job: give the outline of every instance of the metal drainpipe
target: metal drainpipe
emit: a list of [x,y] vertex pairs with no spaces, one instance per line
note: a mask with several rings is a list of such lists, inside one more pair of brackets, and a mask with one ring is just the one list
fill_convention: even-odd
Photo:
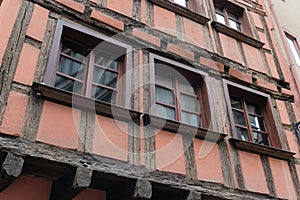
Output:
[[[271,12],[273,16],[277,27],[278,27],[279,31],[280,37],[283,43],[283,45],[285,49],[289,64],[289,66],[292,71],[292,73],[296,75],[297,74],[296,67],[297,67],[295,63],[294,59],[290,53],[290,48],[287,42],[285,33],[284,32],[280,23],[273,4],[272,0],[268,0],[268,2],[270,6]],[[295,79],[297,90],[298,88],[298,92],[300,95],[300,80],[294,76],[294,81]]]

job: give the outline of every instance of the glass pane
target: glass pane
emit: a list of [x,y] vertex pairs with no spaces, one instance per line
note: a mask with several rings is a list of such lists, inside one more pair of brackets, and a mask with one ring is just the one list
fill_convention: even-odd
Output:
[[187,0],[174,0],[174,2],[182,6],[187,7]]
[[226,24],[224,16],[218,13],[216,13],[216,17],[217,21],[225,25]]
[[196,95],[195,89],[193,85],[186,79],[183,77],[178,77],[179,87],[179,91],[182,92],[187,93],[192,95]]
[[230,99],[231,105],[233,108],[237,108],[238,109],[243,110],[242,105],[240,100],[232,97]]
[[156,108],[155,112],[156,111],[157,116],[159,116],[163,118],[174,120],[176,119],[175,114],[175,109],[167,107],[157,104],[156,105],[155,109]]
[[182,109],[191,111],[195,112],[199,112],[200,111],[199,108],[199,103],[197,98],[195,97],[190,96],[182,94],[180,96],[180,104],[182,108]]
[[174,101],[174,95],[172,91],[170,90],[169,90],[156,86],[156,101],[162,103],[170,105],[174,105],[175,104]]
[[112,99],[113,90],[111,90],[99,87],[93,86],[92,89],[91,98],[93,98],[97,100],[113,104],[115,104],[115,98]]
[[119,64],[118,59],[115,55],[115,57],[112,55],[106,52],[99,50],[97,50],[95,57],[95,64],[108,68],[112,69],[117,71],[118,69]]
[[248,113],[257,114],[257,115],[261,115],[260,108],[259,106],[252,103],[246,102],[246,105]]
[[171,88],[175,87],[173,85],[173,79],[169,76],[171,75],[167,73],[162,71],[157,68],[155,70],[155,82],[160,85]]
[[238,21],[239,19],[238,15],[235,14],[227,10],[228,17],[229,19],[234,21]]
[[235,124],[242,125],[242,126],[246,126],[246,123],[244,117],[244,113],[242,112],[237,111],[233,111],[234,120]]
[[241,30],[241,26],[239,22],[229,19],[229,26],[234,29],[237,30],[241,31],[239,30]]
[[[83,79],[83,71],[84,65],[81,65],[81,63],[74,61],[73,61],[70,59],[61,55],[59,61],[58,71],[70,76],[71,76],[78,79]],[[80,71],[80,67],[82,68]]]
[[296,41],[292,39],[287,37],[287,40],[292,53],[297,65],[300,66],[300,58],[299,53],[297,49],[297,48],[296,44],[297,45]]
[[249,116],[249,118],[251,126],[252,129],[255,130],[265,131],[264,121],[263,118],[254,116]]
[[78,60],[83,61],[87,52],[85,51],[87,51],[86,47],[80,45],[73,42],[69,40],[65,39],[63,42],[62,50],[62,53],[66,54]]
[[76,82],[75,81],[64,77],[59,75],[56,76],[55,85],[53,85],[57,88],[68,91],[74,93],[81,94],[82,92],[82,83]]
[[269,145],[268,138],[269,137],[265,134],[262,134],[255,132],[252,133],[253,141],[254,143],[259,144],[265,145]]
[[101,69],[101,68],[96,67],[94,68],[93,77],[93,82],[96,83],[108,86],[114,88],[116,87],[117,80],[118,76],[118,73],[113,72]]
[[200,120],[198,115],[193,114],[189,113],[183,112],[181,114],[181,121],[188,124],[195,126],[201,126]]
[[243,128],[236,127],[237,134],[238,138],[244,141],[249,141],[247,129],[243,129]]

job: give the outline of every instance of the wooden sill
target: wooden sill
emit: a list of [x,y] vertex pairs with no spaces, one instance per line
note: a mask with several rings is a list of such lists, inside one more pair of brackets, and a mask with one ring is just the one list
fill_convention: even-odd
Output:
[[151,121],[153,128],[161,128],[163,125],[163,130],[181,134],[187,134],[193,137],[204,139],[204,138],[213,141],[219,141],[226,137],[226,134],[210,130],[200,127],[196,127],[185,124],[181,124],[179,121],[166,120],[160,117],[155,116],[128,109],[123,107],[112,105],[104,102],[96,101],[93,99],[76,94],[71,93],[60,89],[55,88],[51,86],[35,82],[34,81],[32,88],[42,97],[47,100],[62,104],[68,106],[73,106],[74,108],[83,109],[89,111],[112,118],[128,122],[133,121],[139,125],[140,123],[140,118],[143,118],[144,125],[148,125]]
[[257,48],[262,48],[264,45],[264,43],[249,36],[241,32],[231,28],[223,24],[213,20],[212,25],[217,31],[241,41],[250,45]]
[[230,138],[229,140],[232,145],[236,148],[240,150],[246,151],[254,153],[261,154],[272,157],[284,160],[288,160],[292,158],[295,153],[272,147],[263,145],[257,144],[251,142],[245,141],[238,139],[234,138]]
[[152,3],[159,6],[169,10],[175,13],[187,18],[203,25],[206,24],[209,20],[210,19],[206,17],[196,13],[187,8],[184,7],[168,1],[166,0],[148,0]]

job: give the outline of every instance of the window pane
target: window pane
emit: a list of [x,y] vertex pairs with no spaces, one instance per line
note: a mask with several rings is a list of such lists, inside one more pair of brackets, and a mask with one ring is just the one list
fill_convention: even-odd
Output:
[[70,56],[78,60],[83,61],[87,52],[86,47],[75,43],[67,39],[66,38],[63,42],[62,48],[61,52],[65,54]]
[[252,129],[255,130],[265,131],[264,123],[263,118],[254,116],[249,116],[249,118],[251,126]]
[[198,115],[185,112],[182,112],[181,115],[182,122],[195,126],[201,126],[200,120]]
[[[59,62],[58,71],[70,76],[71,76],[78,79],[83,79],[83,74],[84,70],[81,70],[80,69],[81,68],[79,67],[84,68],[84,65],[81,65],[81,63],[74,61],[68,58],[61,55]],[[78,73],[79,71],[79,69],[81,73]]]
[[239,19],[239,17],[235,14],[227,10],[228,18],[234,21],[238,21]]
[[82,83],[76,82],[74,80],[63,77],[63,76],[58,75],[56,76],[55,85],[53,85],[57,88],[71,92],[79,94],[81,94],[82,90]]
[[299,53],[296,46],[296,41],[292,39],[288,38],[287,39],[288,43],[294,58],[297,65],[300,66],[300,60]]
[[265,134],[261,134],[256,132],[253,132],[252,135],[254,141],[253,142],[257,144],[268,145],[269,145],[268,138],[269,137]]
[[174,105],[175,104],[174,101],[174,96],[172,91],[170,90],[169,90],[156,86],[156,101],[162,103],[170,105]]
[[225,25],[226,24],[225,19],[226,18],[222,15],[218,13],[216,13],[216,17],[217,21]]
[[253,103],[246,102],[246,105],[248,113],[253,114],[261,115],[260,109],[259,105],[251,104]]
[[109,58],[110,57],[106,57],[103,55],[99,55],[99,54],[95,56],[95,64],[102,66],[106,68],[112,69],[117,71],[119,67],[119,63],[117,59],[114,60]]
[[112,99],[113,90],[111,90],[100,87],[93,86],[92,88],[91,97],[97,100],[113,104],[115,104],[115,100],[114,98]]
[[201,111],[199,109],[199,103],[197,98],[195,97],[190,96],[182,94],[180,96],[180,104],[182,108],[183,109],[191,111],[197,112]]
[[187,0],[174,0],[174,2],[182,6],[187,7]]
[[93,77],[93,82],[96,83],[108,86],[113,88],[117,87],[116,86],[117,81],[118,73],[113,72],[106,70],[101,69],[101,68],[96,67],[94,68]]
[[238,138],[244,141],[249,141],[247,129],[243,129],[243,128],[236,127],[237,134]]
[[195,90],[193,85],[186,79],[183,77],[178,77],[179,87],[179,91],[182,92],[187,93],[192,95],[196,95],[196,90]]
[[233,98],[231,97],[230,99],[231,105],[234,109],[235,108],[242,110],[243,109],[242,106],[241,101],[239,99]]
[[156,114],[161,117],[164,118],[168,119],[175,120],[175,109],[164,106],[157,104],[156,105]]
[[242,125],[242,126],[246,126],[246,123],[244,117],[244,113],[242,112],[237,111],[233,111],[234,120],[235,124]]
[[175,87],[173,85],[173,81],[169,74],[166,73],[161,70],[158,70],[158,68],[156,68],[155,75],[155,80],[157,84],[167,87],[171,88]]
[[229,19],[229,26],[234,29],[237,30],[241,31],[241,26],[239,22]]

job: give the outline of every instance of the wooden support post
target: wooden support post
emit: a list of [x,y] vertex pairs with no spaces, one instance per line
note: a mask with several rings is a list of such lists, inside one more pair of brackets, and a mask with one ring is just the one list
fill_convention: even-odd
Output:
[[12,153],[8,153],[2,165],[0,175],[1,173],[0,186],[0,191],[1,191],[7,188],[21,173],[23,166],[24,161],[23,158]]
[[77,168],[75,174],[73,173],[68,174],[54,181],[53,184],[51,194],[51,200],[70,200],[72,199],[82,191],[90,186],[92,175],[92,170],[87,168]]
[[139,179],[138,179],[135,186],[134,190],[133,199],[150,199],[152,196],[152,186],[150,182],[150,181]]

